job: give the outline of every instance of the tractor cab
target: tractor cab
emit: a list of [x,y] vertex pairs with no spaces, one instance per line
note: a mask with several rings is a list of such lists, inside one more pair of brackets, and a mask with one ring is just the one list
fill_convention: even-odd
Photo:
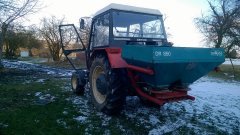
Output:
[[159,10],[142,8],[116,4],[111,4],[96,13],[92,20],[91,43],[90,41],[92,47],[99,47],[104,46],[119,47],[127,44],[156,45],[166,45],[167,39],[164,27],[162,15]]

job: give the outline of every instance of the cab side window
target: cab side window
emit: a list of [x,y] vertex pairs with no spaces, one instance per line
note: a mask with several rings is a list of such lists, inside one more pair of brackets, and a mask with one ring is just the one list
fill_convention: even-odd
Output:
[[101,16],[94,21],[92,38],[93,40],[93,47],[105,46],[109,44],[109,14],[110,13],[106,14],[102,16]]

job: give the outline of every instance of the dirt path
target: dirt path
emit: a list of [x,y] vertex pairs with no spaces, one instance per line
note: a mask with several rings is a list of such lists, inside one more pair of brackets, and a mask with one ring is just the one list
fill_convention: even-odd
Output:
[[74,70],[70,70],[59,68],[55,68],[42,65],[37,64],[33,64],[29,62],[13,60],[2,60],[3,65],[7,68],[11,68],[23,70],[32,70],[38,72],[44,72],[51,75],[61,76],[70,77],[73,71]]

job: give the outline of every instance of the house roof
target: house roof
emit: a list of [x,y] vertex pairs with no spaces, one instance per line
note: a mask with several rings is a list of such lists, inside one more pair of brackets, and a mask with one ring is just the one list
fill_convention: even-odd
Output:
[[152,9],[139,7],[132,6],[119,4],[111,3],[113,4],[110,4],[104,8],[95,13],[95,17],[96,16],[108,10],[113,9],[121,10],[126,11],[138,12],[142,13],[153,14],[158,15],[162,15],[160,11],[156,9]]

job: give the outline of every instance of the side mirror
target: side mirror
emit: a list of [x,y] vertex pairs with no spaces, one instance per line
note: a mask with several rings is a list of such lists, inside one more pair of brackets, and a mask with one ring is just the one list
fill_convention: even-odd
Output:
[[85,29],[85,23],[84,19],[80,19],[80,29]]
[[170,46],[173,46],[175,44],[172,42],[168,42],[169,47]]

